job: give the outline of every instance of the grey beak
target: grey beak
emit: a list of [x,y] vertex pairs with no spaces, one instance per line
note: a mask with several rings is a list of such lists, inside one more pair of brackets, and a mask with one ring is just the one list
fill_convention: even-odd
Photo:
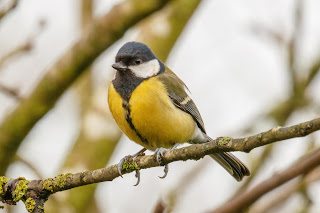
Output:
[[114,63],[112,66],[113,68],[119,71],[123,71],[127,69],[128,69],[127,66],[124,65],[120,62],[116,62],[118,63]]

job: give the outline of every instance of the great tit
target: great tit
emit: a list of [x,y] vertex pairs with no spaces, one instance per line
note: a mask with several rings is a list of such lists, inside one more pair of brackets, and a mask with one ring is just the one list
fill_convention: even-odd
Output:
[[[108,102],[110,110],[116,122],[122,131],[133,141],[144,147],[136,156],[147,150],[156,151],[158,161],[166,149],[164,148],[174,148],[178,144],[186,142],[193,144],[204,143],[213,140],[206,133],[203,120],[195,104],[188,94],[188,88],[180,78],[160,61],[154,54],[147,45],[137,42],[128,42],[120,48],[115,58],[115,62],[112,66],[116,71],[115,77],[110,86],[108,92]],[[209,156],[215,160],[239,182],[243,177],[250,175],[250,171],[240,160],[230,153],[216,153]],[[121,176],[122,165],[126,158],[124,158],[119,164],[118,170]],[[169,168],[166,165],[164,178]]]

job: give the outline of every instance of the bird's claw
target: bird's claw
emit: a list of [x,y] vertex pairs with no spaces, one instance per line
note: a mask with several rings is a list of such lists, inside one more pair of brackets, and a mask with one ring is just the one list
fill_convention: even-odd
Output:
[[156,159],[159,164],[159,165],[163,165],[163,161],[162,163],[164,155],[164,153],[169,149],[164,148],[160,147],[162,148],[158,148],[155,150],[156,158]]
[[[129,158],[133,157],[134,159],[135,155],[133,156],[129,155],[127,156],[126,156],[120,160],[119,164],[118,162],[118,166],[117,168],[119,173],[122,178],[123,178],[122,174],[122,170],[124,162],[128,161],[129,159]],[[137,181],[135,185],[133,186],[137,186],[140,182],[140,172],[139,170],[135,170],[136,173],[135,176],[137,179]]]
[[163,179],[167,176],[169,169],[169,168],[168,164],[165,164],[164,167],[164,175],[162,176],[157,176],[162,179]]
[[136,172],[135,176],[137,179],[137,181],[135,185],[132,186],[136,186],[139,185],[140,181],[140,170],[135,170]]
[[[131,157],[134,161],[135,157],[142,156],[145,154],[143,153],[147,150],[144,148],[140,150],[140,151],[133,155],[130,155],[126,156],[119,161],[121,162],[119,162],[117,167],[119,175],[123,178],[122,174],[122,170],[124,162],[128,161]],[[133,186],[137,186],[140,182],[140,172],[139,170],[135,170],[136,173],[135,176],[137,179],[137,181],[135,185]]]
[[124,157],[123,157],[118,164],[118,167],[117,167],[119,175],[123,178],[122,174],[122,170],[124,162],[125,162],[131,157],[133,156],[129,155]]
[[156,159],[159,164],[160,165],[164,165],[164,174],[163,176],[159,176],[159,178],[163,179],[167,176],[169,169],[168,165],[167,164],[163,164],[162,160],[163,162],[164,153],[169,149],[161,148],[163,147],[156,149],[155,153],[156,155]]

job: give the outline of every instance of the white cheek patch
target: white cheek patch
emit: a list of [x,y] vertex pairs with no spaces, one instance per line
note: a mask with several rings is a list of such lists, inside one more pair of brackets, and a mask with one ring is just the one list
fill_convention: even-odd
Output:
[[146,78],[156,75],[160,70],[160,65],[158,60],[156,58],[145,63],[143,63],[139,65],[132,65],[128,67],[137,77]]

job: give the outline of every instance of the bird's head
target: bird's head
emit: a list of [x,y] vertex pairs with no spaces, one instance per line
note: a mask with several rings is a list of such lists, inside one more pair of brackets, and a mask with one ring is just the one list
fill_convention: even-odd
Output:
[[147,45],[137,42],[128,42],[121,47],[116,55],[115,62],[112,66],[115,69],[120,73],[125,74],[131,71],[136,77],[143,78],[148,78],[152,76],[157,75],[161,70],[161,62],[154,54]]

